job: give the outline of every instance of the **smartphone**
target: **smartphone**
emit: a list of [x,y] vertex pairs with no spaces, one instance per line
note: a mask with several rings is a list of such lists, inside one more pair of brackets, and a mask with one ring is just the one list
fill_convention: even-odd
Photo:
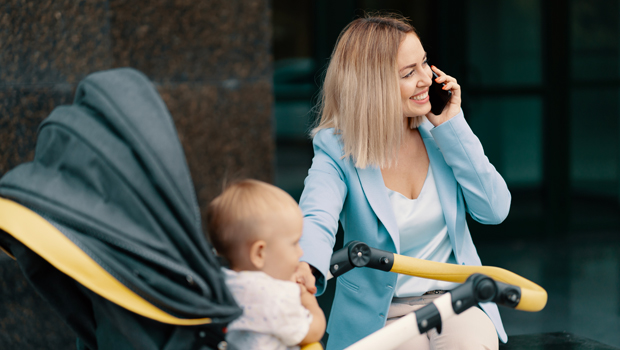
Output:
[[442,114],[441,113],[452,96],[452,92],[449,90],[444,90],[442,89],[445,83],[438,83],[434,80],[438,78],[438,76],[433,70],[432,72],[433,76],[432,80],[432,84],[429,90],[429,94],[431,106],[431,112],[436,115]]

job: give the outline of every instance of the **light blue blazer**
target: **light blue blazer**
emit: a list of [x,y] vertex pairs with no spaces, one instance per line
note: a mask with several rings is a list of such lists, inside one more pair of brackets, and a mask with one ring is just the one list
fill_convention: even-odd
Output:
[[[350,157],[344,158],[341,138],[331,129],[324,129],[317,133],[313,140],[314,156],[300,201],[300,206],[304,215],[304,228],[300,244],[304,252],[302,259],[319,270],[322,275],[317,281],[318,295],[324,293],[329,265],[339,221],[343,226],[345,244],[352,240],[358,240],[378,249],[399,253],[400,247],[398,227],[380,169],[376,167],[356,168]],[[509,213],[511,195],[504,180],[485,156],[480,142],[467,123],[462,112],[437,127],[426,121],[419,128],[428,153],[454,253],[458,264],[469,265],[482,265],[466,223],[466,212],[477,221],[486,224],[500,224]],[[343,349],[364,337],[384,327],[398,274],[365,268],[359,268],[346,273],[330,283],[337,283],[335,295],[327,329],[329,336],[327,349]],[[493,302],[480,305],[494,323],[501,341],[506,342],[507,338],[497,307]]]

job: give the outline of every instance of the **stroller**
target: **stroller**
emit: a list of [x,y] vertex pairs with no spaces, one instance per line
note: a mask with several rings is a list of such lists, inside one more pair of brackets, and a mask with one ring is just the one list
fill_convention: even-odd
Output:
[[[230,349],[225,340],[225,327],[242,312],[225,286],[219,262],[203,236],[199,210],[190,174],[174,125],[166,107],[149,80],[137,70],[124,68],[91,74],[78,85],[74,105],[57,107],[40,126],[34,161],[20,165],[0,179],[0,249],[15,259],[29,282],[78,336],[78,349],[202,349]],[[438,265],[373,249],[360,242],[352,242],[332,257],[331,272],[335,277],[357,266],[465,283],[438,300],[440,306],[429,305],[355,344],[352,349],[386,348],[388,339],[396,346],[399,338],[395,334],[411,336],[416,332],[402,332],[403,327],[416,330],[419,334],[440,326],[442,318],[451,317],[482,301],[491,301],[529,311],[539,311],[546,302],[546,292],[532,283],[502,269],[458,266],[454,272]],[[304,347],[304,350],[323,348],[317,343]],[[475,275],[467,277],[477,272],[490,276]],[[520,288],[505,283],[516,283]]]
[[188,167],[172,120],[163,101],[147,77],[136,70],[125,68],[91,74],[78,85],[73,105],[57,107],[40,125],[34,161],[19,166],[5,174],[0,181],[0,247],[17,261],[28,281],[78,336],[78,349],[220,349],[224,347],[224,327],[242,312],[225,286],[215,255],[203,236],[198,205]]

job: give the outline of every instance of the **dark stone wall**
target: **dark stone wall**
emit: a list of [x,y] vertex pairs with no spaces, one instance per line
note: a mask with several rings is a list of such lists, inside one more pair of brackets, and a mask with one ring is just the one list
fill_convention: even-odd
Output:
[[[110,68],[130,66],[143,72],[154,82],[172,114],[188,161],[203,214],[207,204],[220,190],[225,179],[250,177],[272,182],[274,146],[272,124],[272,71],[270,49],[270,9],[268,0],[212,0],[206,1],[184,0],[36,0],[5,0],[0,3],[0,177],[18,164],[32,160],[38,124],[57,106],[71,103],[77,83],[90,73]],[[71,333],[27,284],[14,261],[3,255],[0,262],[0,348],[39,349],[75,349],[75,339]]]

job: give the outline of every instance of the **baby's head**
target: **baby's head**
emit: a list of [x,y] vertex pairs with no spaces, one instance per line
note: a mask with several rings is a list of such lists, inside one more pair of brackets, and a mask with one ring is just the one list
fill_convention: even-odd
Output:
[[207,227],[209,239],[218,253],[228,261],[232,270],[239,271],[247,270],[254,271],[262,271],[274,278],[282,280],[290,280],[299,262],[302,252],[299,243],[302,233],[303,220],[301,211],[295,200],[284,191],[272,185],[256,180],[244,180],[231,185],[209,204],[207,216]]

